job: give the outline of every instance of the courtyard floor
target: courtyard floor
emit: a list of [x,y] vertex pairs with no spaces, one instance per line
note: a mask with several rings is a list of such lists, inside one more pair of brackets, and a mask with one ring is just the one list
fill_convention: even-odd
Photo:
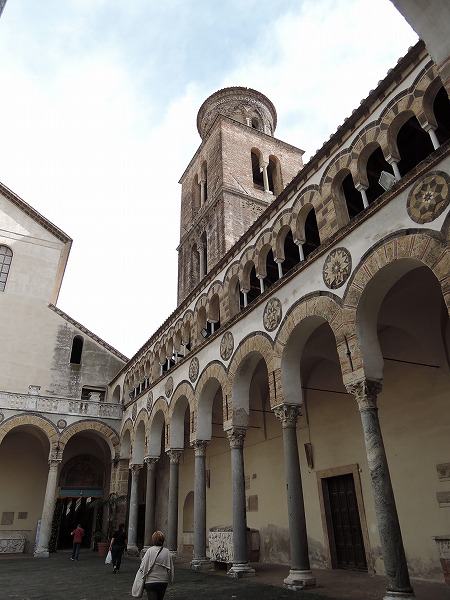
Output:
[[[122,600],[131,599],[131,588],[135,573],[139,565],[139,560],[125,555],[122,564],[121,573],[112,575],[111,567],[104,564],[104,560],[91,551],[82,549],[79,562],[70,561],[71,551],[61,551],[45,559],[36,559],[29,555],[0,555],[0,600]],[[226,577],[225,571],[192,571],[189,567],[189,558],[182,556],[175,566],[175,582],[168,589],[164,600],[291,600],[295,597],[301,600],[382,600],[385,593],[385,581],[383,577],[354,572],[318,570],[313,571],[317,581],[317,587],[307,591],[295,592],[281,588],[282,583],[288,572],[288,568],[279,565],[255,564],[256,576],[248,579],[238,580]],[[444,584],[412,580],[417,600],[450,600],[450,588]]]

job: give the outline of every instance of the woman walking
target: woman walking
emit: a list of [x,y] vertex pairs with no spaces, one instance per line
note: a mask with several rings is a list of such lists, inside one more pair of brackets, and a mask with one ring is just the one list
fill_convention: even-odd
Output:
[[140,569],[146,575],[145,580],[145,589],[147,593],[148,600],[163,600],[168,584],[173,582],[174,578],[174,570],[172,557],[168,549],[163,547],[165,539],[164,534],[160,531],[155,531],[152,536],[152,546],[148,548],[142,560]]
[[126,548],[126,538],[125,525],[122,523],[119,524],[119,529],[113,533],[113,536],[111,540],[110,547],[112,557],[113,573],[118,573],[120,569],[122,556],[124,551]]

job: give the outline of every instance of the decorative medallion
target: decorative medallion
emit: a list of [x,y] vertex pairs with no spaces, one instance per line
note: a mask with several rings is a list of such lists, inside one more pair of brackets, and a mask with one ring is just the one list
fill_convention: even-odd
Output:
[[168,399],[171,395],[172,395],[174,386],[174,384],[172,376],[169,376],[167,380],[165,386],[165,394]]
[[189,368],[189,377],[191,382],[193,382],[197,379],[199,372],[199,361],[197,357],[195,357],[191,360]]
[[263,323],[266,330],[270,332],[276,329],[276,327],[280,324],[282,316],[282,306],[280,300],[277,298],[273,298],[269,300],[265,307],[263,315]]
[[333,250],[328,256],[325,261],[323,269],[323,280],[327,287],[331,289],[336,289],[342,286],[347,280],[351,272],[352,264],[350,252],[346,248],[340,247]]
[[450,203],[450,177],[447,173],[439,171],[431,171],[419,182],[415,186],[410,193],[407,200],[407,210],[408,214],[413,221],[420,224],[431,222],[440,216]]
[[135,421],[137,414],[137,405],[135,402],[132,409],[132,417],[133,421]]
[[150,412],[152,407],[153,401],[153,392],[151,391],[149,391],[147,397],[147,411]]
[[234,340],[233,336],[231,332],[226,332],[222,337],[220,345],[220,355],[223,360],[229,360],[232,354],[234,347]]
[[67,425],[67,421],[63,419],[59,419],[57,423],[57,427],[60,429],[64,429]]

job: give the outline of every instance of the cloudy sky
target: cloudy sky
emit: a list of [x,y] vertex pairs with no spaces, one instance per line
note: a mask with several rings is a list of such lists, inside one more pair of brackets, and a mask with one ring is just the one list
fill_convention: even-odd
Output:
[[58,306],[126,355],[132,356],[176,307],[180,188],[178,181],[200,142],[196,127],[196,114],[204,99],[220,88],[237,85],[255,88],[270,98],[278,111],[277,137],[304,150],[307,161],[417,40],[417,36],[388,0],[147,0],[8,0],[0,21],[0,180],[74,240]]

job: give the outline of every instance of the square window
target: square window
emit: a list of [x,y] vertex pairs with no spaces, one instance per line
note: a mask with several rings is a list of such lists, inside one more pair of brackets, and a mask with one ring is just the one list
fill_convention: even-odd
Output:
[[14,512],[3,512],[2,515],[1,521],[1,525],[12,525],[14,521]]
[[18,515],[18,519],[27,519],[28,517],[28,512],[19,512]]

